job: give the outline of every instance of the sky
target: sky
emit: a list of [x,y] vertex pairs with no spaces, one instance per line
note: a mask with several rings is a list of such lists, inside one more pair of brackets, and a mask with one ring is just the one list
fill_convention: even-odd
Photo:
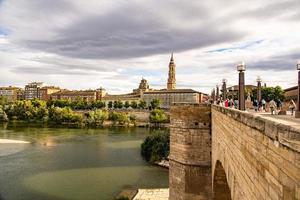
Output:
[[23,87],[27,83],[35,81],[70,89],[95,89],[103,86],[111,94],[128,92],[137,87],[142,77],[146,78],[153,89],[166,88],[168,65],[172,51],[176,65],[176,74],[177,88],[190,88],[210,94],[212,88],[226,79],[228,86],[238,84],[238,73],[235,66],[241,61],[246,62],[246,84],[256,84],[256,76],[261,76],[263,82],[270,86],[280,85],[284,88],[295,86],[297,82],[297,75],[296,64],[300,57],[300,0],[215,0],[207,1],[191,0],[187,1],[177,0],[57,0],[0,0],[0,86],[7,86],[11,85]]

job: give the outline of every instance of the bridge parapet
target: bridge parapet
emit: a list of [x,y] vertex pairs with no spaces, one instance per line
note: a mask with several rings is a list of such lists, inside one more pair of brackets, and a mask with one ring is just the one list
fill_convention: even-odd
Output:
[[[254,114],[213,105],[212,108],[212,157],[213,189],[215,194],[220,186],[220,179],[216,165],[220,162],[225,172],[228,185],[230,189],[230,193],[231,199],[296,199],[300,199],[300,129],[296,126],[279,123],[274,120],[267,119],[262,116],[252,115]],[[216,195],[213,197],[218,199]]]

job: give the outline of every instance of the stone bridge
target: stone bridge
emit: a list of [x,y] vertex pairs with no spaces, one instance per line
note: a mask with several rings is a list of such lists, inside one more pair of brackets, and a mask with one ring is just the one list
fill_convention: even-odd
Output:
[[225,200],[233,199],[234,200],[295,199],[300,200],[300,123],[286,124],[265,117],[261,115],[255,115],[250,113],[218,106],[214,105],[200,104],[190,105],[178,104],[171,107],[170,162],[169,180],[170,192],[169,200],[204,200],[208,199]]

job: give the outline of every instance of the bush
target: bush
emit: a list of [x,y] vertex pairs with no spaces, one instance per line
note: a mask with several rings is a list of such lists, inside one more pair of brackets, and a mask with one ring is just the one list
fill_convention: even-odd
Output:
[[118,122],[120,124],[124,124],[129,122],[129,119],[127,114],[118,112],[110,112],[109,116],[109,120],[112,120],[114,122]]
[[104,121],[108,119],[108,111],[104,110],[103,111],[101,110],[95,109],[97,110],[91,111],[89,113],[87,119],[87,123],[89,124],[98,125],[102,125]]
[[7,122],[8,120],[7,114],[5,113],[1,105],[0,106],[0,122]]
[[142,144],[141,147],[141,153],[145,160],[152,163],[159,161],[160,161],[167,158],[169,154],[170,144],[170,136],[168,132],[156,132],[152,135],[147,137],[146,138]]
[[160,109],[153,109],[155,110],[151,111],[149,118],[150,122],[153,123],[164,123],[168,121],[168,118],[164,111]]

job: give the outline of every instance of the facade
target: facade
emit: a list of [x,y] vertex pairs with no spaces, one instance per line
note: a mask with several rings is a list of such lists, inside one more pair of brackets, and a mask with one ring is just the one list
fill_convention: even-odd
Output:
[[123,103],[125,103],[127,101],[130,103],[134,101],[138,103],[141,99],[141,95],[139,94],[133,93],[128,93],[130,94],[113,95],[109,95],[109,94],[101,98],[101,102],[102,101],[106,103],[107,106],[109,102],[120,101]]
[[40,88],[38,92],[40,93],[38,95],[40,100],[42,100],[46,101],[50,100],[50,95],[52,94],[60,91],[60,88],[58,87],[50,86],[47,86]]
[[25,100],[25,90],[21,88],[20,87],[17,91],[17,100]]
[[40,99],[39,92],[40,88],[43,87],[43,83],[41,82],[34,82],[27,84],[25,87],[25,100]]
[[6,98],[7,101],[10,102],[14,101],[18,99],[18,90],[19,92],[20,88],[10,86],[8,87],[0,87],[0,96]]
[[64,90],[59,92],[53,93],[50,96],[50,98],[53,100],[63,100],[74,101],[81,100],[88,101],[88,102],[97,100],[97,92],[93,90],[79,91],[74,91]]
[[150,106],[151,101],[154,99],[158,99],[161,103],[161,107],[164,108],[169,109],[172,104],[177,103],[199,103],[205,100],[203,99],[206,95],[191,89],[176,89],[172,90],[164,89],[162,90],[158,90],[146,92],[143,93],[142,99],[146,102],[147,106]]

